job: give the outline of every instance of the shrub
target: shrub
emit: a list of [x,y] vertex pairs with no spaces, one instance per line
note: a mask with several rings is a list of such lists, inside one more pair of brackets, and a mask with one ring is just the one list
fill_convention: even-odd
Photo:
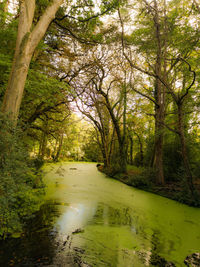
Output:
[[153,183],[153,182],[155,179],[155,171],[151,168],[147,168],[145,169],[139,174],[138,174],[131,176],[130,181],[133,186],[140,188],[148,187],[150,188]]
[[177,196],[177,200],[183,203],[185,203],[189,205],[194,206],[200,207],[200,194],[198,190],[194,188],[193,194],[191,191],[188,185],[187,180],[185,176],[182,176],[182,180],[180,184],[181,188],[181,189]]
[[12,123],[4,116],[0,113],[0,237],[6,237],[10,233],[22,230],[24,219],[31,215],[39,208],[40,204],[41,195],[43,192],[43,185],[41,181],[41,176],[35,170],[29,157],[27,145],[24,141],[25,133],[18,127],[13,127]]

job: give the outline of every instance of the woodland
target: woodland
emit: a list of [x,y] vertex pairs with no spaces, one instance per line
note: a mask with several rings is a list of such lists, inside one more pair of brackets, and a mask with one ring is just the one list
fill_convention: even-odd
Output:
[[130,185],[163,195],[193,206],[200,206],[200,90],[200,71],[199,67],[200,55],[200,3],[196,0],[100,0],[96,1],[88,0],[71,1],[57,0],[24,0],[20,1],[0,0],[0,225],[0,237],[5,238],[10,232],[21,231],[24,219],[31,216],[41,206],[41,197],[45,191],[40,169],[44,162],[71,161],[97,162],[99,170]]

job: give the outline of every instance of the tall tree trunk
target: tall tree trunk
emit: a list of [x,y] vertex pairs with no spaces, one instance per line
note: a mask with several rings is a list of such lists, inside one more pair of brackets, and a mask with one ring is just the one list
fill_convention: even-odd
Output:
[[[164,119],[164,105],[165,107],[164,98],[165,100],[164,94],[165,96],[164,88],[159,78],[156,78],[155,83],[155,97],[157,105],[155,107],[155,150],[153,166],[156,171],[156,179],[157,183],[162,184],[164,184],[165,180],[164,181],[163,160],[163,135],[164,129],[163,125]],[[162,57],[161,36],[161,31],[158,11],[157,2],[158,1],[154,0],[154,4],[155,12],[154,18],[155,32],[157,44],[157,55],[155,68],[156,76],[161,78],[162,76]]]
[[133,139],[130,135],[129,137],[130,143],[130,152],[129,150],[130,156],[130,164],[133,165]]
[[184,130],[183,115],[182,108],[182,104],[179,104],[178,107],[178,126],[179,134],[181,145],[182,156],[185,170],[187,179],[187,183],[190,190],[193,195],[194,192],[194,188],[192,172],[191,171],[189,162],[187,150],[185,136]]
[[40,147],[39,158],[43,160],[45,156],[46,152],[47,140],[47,136],[46,132],[43,132],[40,144]]
[[31,59],[31,55],[27,53],[27,48],[29,47],[24,47],[24,49],[22,48],[23,52],[19,54],[16,58],[15,64],[14,64],[11,72],[9,81],[8,86],[6,92],[4,96],[2,107],[2,112],[6,113],[10,113],[8,114],[12,120],[16,121],[19,113],[19,109],[21,104],[24,88]]
[[63,139],[64,135],[65,134],[61,133],[59,139],[59,143],[56,154],[55,159],[55,161],[59,161],[58,160],[60,156],[61,151],[63,143]]
[[[106,101],[106,105],[108,110],[111,117],[112,122],[116,132],[119,148],[119,163],[118,161],[121,170],[119,171],[123,172],[126,172],[127,170],[126,154],[126,150],[124,142],[126,140],[124,139],[120,129],[119,122],[114,113],[107,95],[101,90],[100,92],[104,97]],[[124,125],[125,127],[127,126],[125,125]],[[125,128],[124,131],[126,131]],[[124,135],[124,132],[123,133]]]
[[165,180],[164,180],[163,161],[163,130],[164,132],[162,121],[163,123],[163,117],[161,109],[160,108],[156,111],[155,118],[155,144],[154,157],[153,166],[156,171],[156,179],[157,183],[162,184],[164,184]]
[[143,166],[144,156],[143,149],[143,145],[142,141],[140,137],[138,137],[139,142],[140,154],[140,165]]
[[112,154],[114,150],[114,142],[115,144],[114,140],[115,132],[115,128],[113,128],[112,131],[111,140],[110,138],[109,147],[109,151],[108,155],[109,165],[111,162]]
[[124,173],[126,173],[127,169],[127,165],[126,154],[126,147],[124,142],[119,142],[119,156],[120,160],[119,164],[121,169],[120,171]]
[[[106,169],[109,165],[108,166],[108,161],[107,156],[106,149],[104,141],[104,137],[102,129],[99,128],[101,127],[95,127],[97,140],[98,145],[101,151],[101,152],[103,159],[104,166]],[[100,134],[100,139],[99,137]]]
[[126,143],[127,137],[127,124],[126,126],[127,120],[127,113],[126,115],[127,109],[127,94],[126,77],[126,70],[125,73],[125,77],[123,94],[124,94],[124,102],[123,119],[123,139],[124,155],[124,161],[125,159],[124,165],[125,163],[124,168],[126,172],[127,169],[127,147]]
[[29,67],[31,59],[33,55],[34,51],[38,44],[45,34],[50,23],[53,19],[60,5],[62,4],[63,0],[54,0],[46,9],[38,22],[32,30],[33,25],[33,21],[35,9],[35,0],[21,0],[20,3],[20,12],[19,17],[18,32],[17,36],[15,53],[12,68],[10,75],[8,84],[3,101],[2,108],[2,112],[8,114],[12,120],[17,121],[18,116],[21,103],[26,80]]
[[100,130],[101,142],[99,142],[101,146],[101,149],[104,162],[104,166],[105,168],[109,167],[108,153],[108,149],[106,145],[105,135],[104,134],[103,129],[101,132]]
[[46,118],[43,123],[43,129],[45,130],[43,130],[40,142],[39,151],[39,155],[38,153],[39,158],[43,160],[46,153],[47,142],[48,130],[48,122],[47,118]]
[[11,119],[16,120],[18,115],[24,88],[25,83],[29,67],[31,56],[29,52],[30,40],[30,33],[34,15],[35,7],[35,1],[30,0],[20,1],[20,10],[18,26],[18,32],[17,36],[15,52],[13,61],[12,68],[9,79],[7,89],[4,96],[2,107],[2,112],[9,113]]
[[101,145],[101,150],[103,158],[104,167],[107,168],[109,167],[108,158],[107,160],[106,152],[104,146]]

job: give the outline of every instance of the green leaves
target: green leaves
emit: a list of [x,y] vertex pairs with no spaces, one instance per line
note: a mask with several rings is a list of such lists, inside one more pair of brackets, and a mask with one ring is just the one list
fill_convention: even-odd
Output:
[[27,149],[27,145],[23,142],[25,135],[19,128],[13,128],[12,123],[4,116],[0,114],[0,163],[0,217],[0,237],[5,237],[7,234],[22,230],[22,219],[33,214],[37,210],[38,210],[41,203],[41,197],[43,193],[41,179],[38,180],[38,176],[31,165]]

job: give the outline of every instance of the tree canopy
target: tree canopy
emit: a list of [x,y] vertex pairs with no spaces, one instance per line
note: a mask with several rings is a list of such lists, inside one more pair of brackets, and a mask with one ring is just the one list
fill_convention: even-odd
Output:
[[[200,160],[199,93],[200,70],[199,65],[199,32],[200,10],[198,1],[174,0],[93,1],[33,0],[16,1],[14,9],[9,0],[0,0],[0,89],[1,121],[6,121],[4,129],[0,131],[1,145],[9,144],[13,135],[20,140],[18,129],[25,134],[20,148],[38,163],[44,160],[79,160],[100,162],[104,163],[104,171],[112,176],[122,173],[127,174],[131,165],[138,166],[139,174],[131,176],[129,184],[140,185],[148,187],[154,184],[161,186],[172,185],[187,193],[185,202],[197,205],[199,190],[198,186],[200,177],[199,164]],[[1,152],[0,164],[4,171],[0,191],[9,195],[6,184],[15,181],[17,172],[13,172],[9,179],[8,171],[12,160],[8,152]],[[20,179],[25,191],[30,189],[24,187],[27,183],[37,187],[38,182],[33,183],[22,175]],[[13,163],[17,160],[19,150],[15,143],[13,147],[14,154]],[[4,140],[5,131],[8,133],[8,139]],[[11,199],[8,205],[14,205]],[[30,166],[28,162],[25,168]]]

